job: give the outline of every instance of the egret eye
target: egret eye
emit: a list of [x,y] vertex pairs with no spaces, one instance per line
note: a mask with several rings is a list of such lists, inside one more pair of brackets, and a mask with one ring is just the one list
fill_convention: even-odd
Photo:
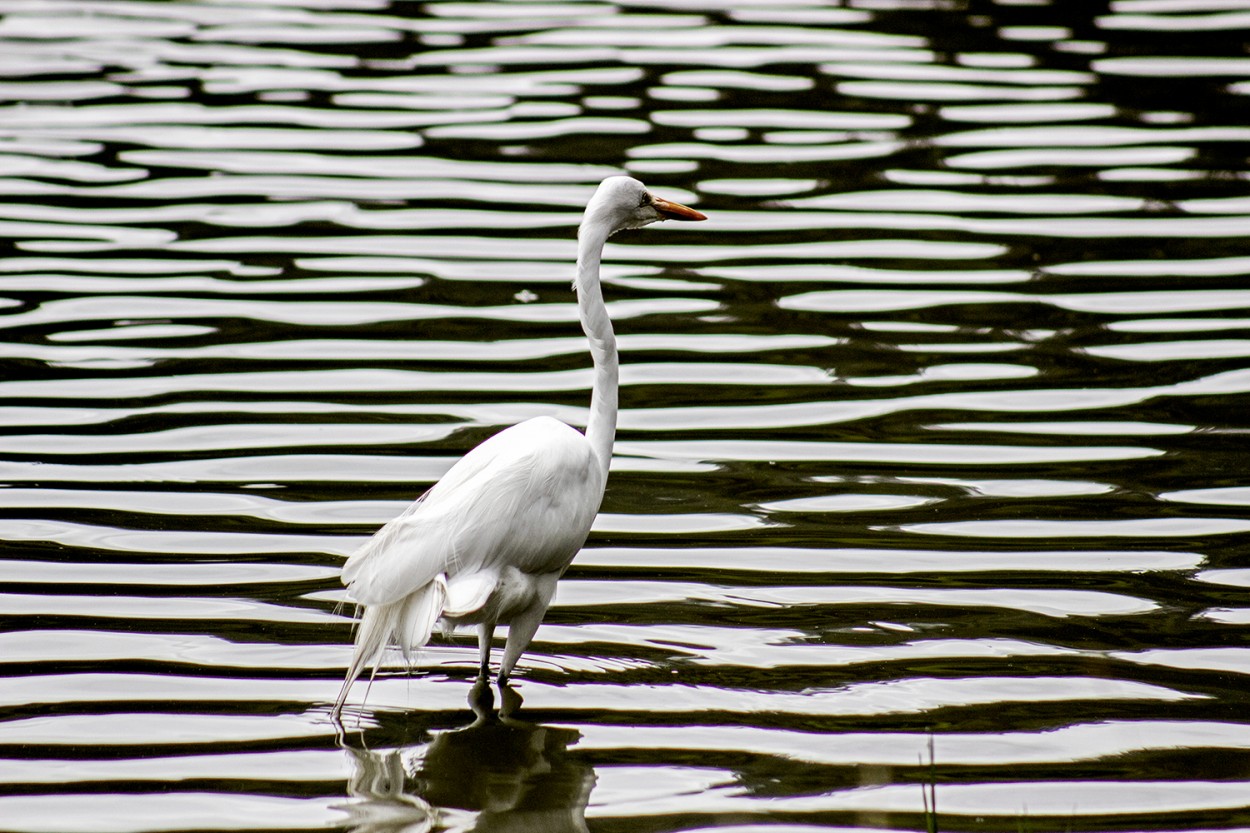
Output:
[[645,207],[653,203],[653,197],[648,192],[644,192],[641,197],[639,207]]

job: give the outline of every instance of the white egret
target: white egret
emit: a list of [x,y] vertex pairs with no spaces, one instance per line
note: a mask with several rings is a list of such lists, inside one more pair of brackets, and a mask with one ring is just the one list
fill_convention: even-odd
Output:
[[581,325],[588,339],[594,366],[590,413],[585,434],[551,417],[537,417],[507,428],[474,448],[454,465],[442,479],[350,556],[341,573],[349,598],[364,609],[357,631],[353,657],[332,713],[340,715],[353,682],[367,665],[376,670],[388,645],[397,645],[406,659],[427,642],[434,626],[478,625],[481,682],[489,679],[491,642],[497,623],[510,626],[498,678],[501,689],[534,635],[553,596],[557,581],[584,543],[602,501],[613,447],[618,407],[618,356],[613,328],[602,295],[599,270],[603,248],[610,234],[667,219],[704,220],[703,213],[654,196],[637,180],[620,175],[604,180],[588,203],[578,233],[576,288]]

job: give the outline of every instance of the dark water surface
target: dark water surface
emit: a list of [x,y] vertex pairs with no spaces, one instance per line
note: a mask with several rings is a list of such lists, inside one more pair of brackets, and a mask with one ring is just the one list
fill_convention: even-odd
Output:
[[[941,830],[1176,831],[1250,829],[1250,497],[1247,408],[1250,404],[1250,2],[1138,0],[1081,3],[866,0],[535,2],[0,0],[0,397],[0,617],[0,830],[60,833],[239,830],[726,831],[925,830],[928,785]],[[591,372],[569,285],[579,211],[600,178],[625,170],[712,219],[620,235],[606,253],[607,289],[623,352],[621,432],[603,512],[518,673],[519,721],[467,727],[476,650],[468,635],[435,642],[410,676],[397,661],[352,708],[341,739],[327,715],[349,656],[351,625],[337,574],[343,557],[485,436],[534,414],[584,421]]]

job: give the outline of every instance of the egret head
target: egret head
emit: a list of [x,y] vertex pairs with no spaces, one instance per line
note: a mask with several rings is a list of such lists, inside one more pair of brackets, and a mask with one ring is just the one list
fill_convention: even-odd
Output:
[[694,221],[706,219],[705,215],[687,207],[652,195],[642,183],[628,176],[612,176],[602,182],[587,206],[582,225],[586,228],[592,227],[606,229],[607,236],[624,229],[638,228],[665,219]]

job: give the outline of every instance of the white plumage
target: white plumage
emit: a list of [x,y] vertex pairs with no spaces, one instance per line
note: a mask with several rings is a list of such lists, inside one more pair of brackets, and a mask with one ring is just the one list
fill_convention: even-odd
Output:
[[596,370],[586,434],[550,417],[537,417],[506,429],[469,451],[430,490],[350,556],[341,573],[350,599],[364,608],[357,632],[354,654],[333,713],[340,714],[353,681],[367,665],[376,668],[389,644],[397,645],[406,659],[427,642],[435,625],[479,625],[480,677],[488,678],[491,640],[496,623],[510,626],[499,676],[501,687],[532,638],[552,598],[558,580],[585,541],[603,498],[615,429],[617,406],[617,349],[598,279],[602,248],[611,233],[664,219],[703,220],[702,213],[652,196],[640,182],[624,176],[605,179],[591,199],[580,227],[576,285],[581,323],[588,338]]

